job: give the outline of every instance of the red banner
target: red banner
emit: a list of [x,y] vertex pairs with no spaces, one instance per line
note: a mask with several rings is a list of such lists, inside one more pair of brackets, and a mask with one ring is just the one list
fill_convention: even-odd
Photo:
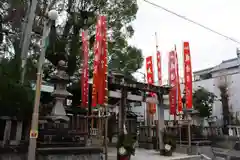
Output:
[[176,58],[175,53],[176,52],[173,51],[169,52],[169,64],[168,68],[169,72],[169,82],[171,87],[172,87],[169,93],[169,97],[170,115],[176,115],[177,96],[177,81],[176,76],[177,78],[176,73]]
[[92,107],[96,107],[97,105],[97,101],[98,97],[97,93],[99,85],[98,86],[99,78],[98,73],[98,69],[100,58],[99,46],[100,44],[101,39],[100,32],[101,20],[99,16],[97,21],[96,28],[96,34],[94,46],[94,54],[93,71],[93,77],[92,94]]
[[154,82],[153,66],[152,56],[150,56],[146,58],[146,65],[147,77],[147,81],[149,84],[153,84]]
[[162,78],[161,65],[161,54],[158,50],[157,52],[157,63],[158,77],[158,82],[161,87],[162,84]]
[[176,62],[176,69],[177,83],[177,96],[178,104],[177,102],[178,110],[179,113],[182,112],[182,106],[183,108],[182,103],[181,91],[180,84],[179,69],[178,58],[176,50],[176,46],[175,48]]
[[99,16],[97,21],[96,30],[96,39],[94,47],[94,63],[93,80],[92,99],[92,106],[96,108],[97,104],[103,105],[107,99],[107,83],[106,85],[107,77],[107,47],[106,34],[107,30],[106,25],[106,17],[104,16]]
[[98,100],[98,104],[103,105],[104,105],[107,100],[107,95],[108,91],[107,86],[107,32],[106,34],[107,30],[106,18],[105,16],[101,16],[101,35],[102,39],[101,44],[101,52],[99,74],[101,78],[100,77],[100,82]]
[[[150,56],[146,58],[146,63],[147,79],[147,83],[150,84],[154,84],[154,80],[153,65],[152,56]],[[150,106],[149,111],[151,114],[155,114],[156,110],[156,104],[150,104],[152,105],[148,105]],[[154,97],[154,93],[151,93],[151,96]]]
[[191,58],[189,44],[189,42],[184,42],[183,45],[184,61],[184,78],[185,84],[186,100],[186,109],[192,109],[192,73]]
[[88,41],[88,37],[87,39],[88,35],[86,30],[85,32],[82,32],[82,43],[83,57],[84,61],[83,66],[83,70],[81,83],[82,83],[81,89],[82,91],[81,95],[82,99],[82,106],[84,107],[88,107],[88,97],[89,83],[88,85],[89,77],[89,69],[88,64],[89,54]]

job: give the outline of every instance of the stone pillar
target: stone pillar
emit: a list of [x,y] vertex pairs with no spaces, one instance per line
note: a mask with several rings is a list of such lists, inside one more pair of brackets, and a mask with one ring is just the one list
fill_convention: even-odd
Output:
[[6,122],[4,132],[3,142],[2,145],[5,146],[8,142],[10,139],[11,127],[12,123],[11,119],[6,119]]
[[165,127],[164,120],[164,111],[163,100],[163,96],[158,94],[158,100],[159,104],[157,105],[158,123],[157,122],[158,126],[158,130],[157,134],[158,132],[159,144],[160,154],[162,154],[162,150],[164,150],[163,136],[163,132]]
[[152,105],[151,103],[147,103],[147,128],[148,132],[147,139],[147,149],[153,149],[153,143],[152,139],[153,137],[153,133],[152,126],[153,128],[152,123],[152,116],[150,112],[150,108]]
[[16,143],[19,144],[22,138],[22,131],[23,127],[22,129],[23,125],[23,122],[21,121],[17,121],[17,125],[16,134]]

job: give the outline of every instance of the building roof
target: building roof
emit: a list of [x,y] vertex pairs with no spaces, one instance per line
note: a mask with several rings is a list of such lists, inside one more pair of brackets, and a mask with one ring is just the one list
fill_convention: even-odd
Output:
[[212,72],[210,71],[215,67],[211,67],[209,68],[196,71],[193,72],[194,75],[199,75],[204,74]]
[[216,65],[216,66],[201,70],[193,72],[194,75],[199,75],[215,72],[220,71],[225,69],[234,68],[239,66],[239,63],[238,58],[233,58],[231,59],[222,61],[219,65]]
[[228,60],[222,61],[223,62],[213,68],[211,71],[212,72],[214,72],[230,68],[238,67],[239,65],[239,63],[238,58],[233,58]]

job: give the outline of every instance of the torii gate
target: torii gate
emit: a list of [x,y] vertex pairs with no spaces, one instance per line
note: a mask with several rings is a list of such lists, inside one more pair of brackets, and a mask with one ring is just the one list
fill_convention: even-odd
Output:
[[[123,132],[124,128],[125,108],[127,100],[128,92],[130,90],[138,89],[138,90],[151,92],[156,93],[157,97],[157,98],[155,101],[158,107],[157,111],[158,117],[158,132],[157,130],[159,140],[159,144],[160,152],[162,151],[160,150],[164,150],[164,146],[162,138],[162,134],[164,126],[164,108],[162,107],[163,101],[163,95],[168,95],[171,87],[169,86],[157,86],[149,84],[137,82],[133,82],[131,83],[126,81],[124,77],[120,78],[113,76],[109,82],[109,84],[116,85],[116,88],[121,88],[121,101],[119,111],[119,131],[122,132]],[[142,100],[143,101],[148,101],[144,96]],[[151,99],[151,103],[155,103],[152,101]]]

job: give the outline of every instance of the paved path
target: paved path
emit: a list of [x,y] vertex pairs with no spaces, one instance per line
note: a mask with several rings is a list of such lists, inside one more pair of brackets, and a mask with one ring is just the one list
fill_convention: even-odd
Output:
[[[134,155],[133,157],[132,155],[131,160],[174,160],[182,158],[186,158],[189,157],[187,154],[175,153],[174,152],[173,156],[169,157],[164,156],[160,156],[159,152],[153,150],[149,150],[143,149],[138,148],[136,151],[135,157]],[[108,156],[108,160],[116,160],[116,149],[114,148],[109,148]]]
[[215,156],[225,157],[228,156],[233,158],[231,159],[240,159],[240,151],[238,151],[231,149],[227,149],[217,148],[213,147],[213,148],[206,146],[202,147],[201,146],[199,150],[200,152],[201,153],[207,155],[209,157],[213,158],[213,151],[215,154]]
[[[215,154],[215,156],[220,157],[224,157],[229,156],[233,158],[233,159],[237,159],[239,160],[240,158],[240,151],[238,151],[231,149],[225,149],[213,147],[213,148],[209,146],[192,146],[192,154],[195,154],[200,153],[205,155],[211,158],[215,157],[214,156],[213,151]],[[181,145],[183,146],[178,146],[177,148],[177,152],[182,153],[187,153],[186,150],[187,150],[187,146],[185,145]]]

